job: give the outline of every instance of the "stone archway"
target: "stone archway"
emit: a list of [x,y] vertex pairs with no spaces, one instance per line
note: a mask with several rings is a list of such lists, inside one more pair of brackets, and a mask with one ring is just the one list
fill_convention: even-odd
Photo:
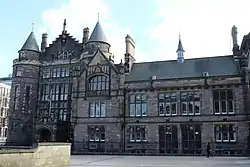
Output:
[[46,128],[42,128],[39,132],[39,141],[42,142],[48,142],[52,140],[52,135],[50,130]]

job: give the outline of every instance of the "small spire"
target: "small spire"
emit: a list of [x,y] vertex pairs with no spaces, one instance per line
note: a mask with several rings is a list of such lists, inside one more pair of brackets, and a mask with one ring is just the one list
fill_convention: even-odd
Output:
[[64,19],[63,28],[63,32],[67,31],[66,30],[66,19]]
[[99,22],[99,12],[98,15],[98,21],[96,22]]
[[184,61],[184,52],[185,52],[183,48],[181,40],[181,36],[179,32],[179,38],[178,47],[176,53],[177,51],[177,62],[179,63],[183,63]]
[[32,23],[32,31],[30,32],[34,32],[34,20]]
[[185,52],[183,48],[181,40],[181,36],[179,32],[179,41],[178,45],[177,52],[180,51],[181,51]]

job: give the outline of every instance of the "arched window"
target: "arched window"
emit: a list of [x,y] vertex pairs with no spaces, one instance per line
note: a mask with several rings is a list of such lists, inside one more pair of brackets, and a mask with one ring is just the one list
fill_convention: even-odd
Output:
[[107,76],[103,75],[96,75],[98,76],[94,76],[89,79],[88,90],[91,91],[105,91],[109,89],[109,78]]

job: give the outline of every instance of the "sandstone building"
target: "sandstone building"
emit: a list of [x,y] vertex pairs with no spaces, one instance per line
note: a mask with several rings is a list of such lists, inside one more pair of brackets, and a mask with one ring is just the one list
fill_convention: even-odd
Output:
[[9,108],[9,104],[10,90],[11,86],[5,83],[1,83],[1,78],[0,81],[0,145],[4,145],[6,141],[7,137],[8,119],[7,115],[8,115]]
[[135,47],[135,42],[128,34],[125,38],[125,47],[124,60],[119,63],[114,63],[114,57],[110,51],[110,46],[99,21],[98,21],[89,37],[89,28],[84,28],[82,42],[78,42],[67,32],[65,19],[62,32],[49,46],[47,42],[48,34],[42,34],[42,40],[40,49],[32,31],[19,52],[18,58],[13,61],[12,85],[9,124],[8,143],[24,145],[39,141],[45,141],[72,142],[75,152],[139,152],[157,154],[200,154],[205,151],[207,142],[211,141],[214,152],[218,154],[237,154],[246,153],[250,146],[249,138],[250,130],[248,101],[249,83],[248,71],[250,47],[250,34],[244,36],[241,46],[237,45],[237,32],[236,27],[231,28],[234,45],[232,55],[212,57],[204,57],[193,59],[184,59],[184,51],[180,38],[177,51],[177,60],[148,62],[142,63],[136,62]]

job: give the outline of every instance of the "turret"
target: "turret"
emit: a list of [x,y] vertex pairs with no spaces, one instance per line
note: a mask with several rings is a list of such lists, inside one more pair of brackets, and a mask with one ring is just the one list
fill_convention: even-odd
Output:
[[[110,46],[110,45],[107,40],[106,36],[100,23],[99,20],[98,21],[95,26],[93,31],[90,36],[87,42],[86,43],[85,47],[88,51],[91,54],[97,51],[97,49],[98,49],[103,52],[109,52]],[[87,36],[87,33],[86,34]]]
[[131,69],[133,64],[136,60],[135,59],[135,43],[133,39],[127,34],[127,36],[125,38],[125,43],[126,47],[124,61],[125,59],[125,63],[124,64],[126,68],[125,72],[128,73],[129,73]]
[[13,63],[12,86],[11,89],[10,110],[9,115],[9,126],[8,131],[9,131],[8,135],[7,142],[13,145],[28,145],[32,144],[34,137],[34,133],[33,129],[34,124],[34,120],[36,112],[36,107],[38,86],[39,68],[39,61],[40,53],[34,33],[35,32],[31,32],[26,41],[22,47],[19,52],[19,58],[14,60]]
[[179,34],[179,39],[177,51],[176,50],[177,54],[177,62],[179,63],[183,63],[184,61],[184,52],[185,52],[183,48],[180,35]]

